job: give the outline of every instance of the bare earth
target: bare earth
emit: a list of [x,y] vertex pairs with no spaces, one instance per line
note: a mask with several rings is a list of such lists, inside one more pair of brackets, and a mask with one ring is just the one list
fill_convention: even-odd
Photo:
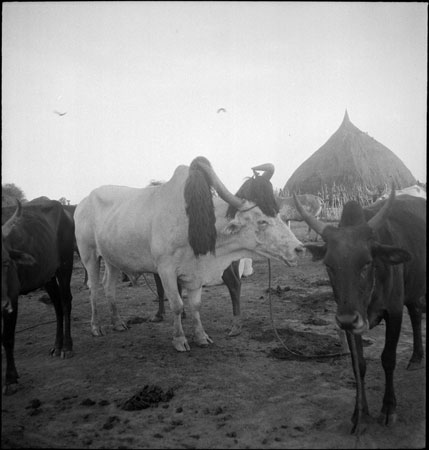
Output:
[[[423,448],[426,444],[426,370],[407,371],[406,367],[412,351],[412,333],[408,313],[404,310],[404,321],[398,349],[395,382],[398,405],[398,421],[393,428],[385,428],[374,421],[359,439],[350,434],[355,388],[350,356],[302,359],[288,358],[272,328],[268,295],[268,268],[266,259],[254,259],[254,274],[243,280],[242,295],[243,330],[239,337],[227,337],[232,318],[231,302],[226,286],[203,288],[202,322],[214,344],[207,348],[197,347],[192,341],[192,325],[190,315],[184,321],[184,328],[191,346],[191,352],[179,353],[172,346],[172,315],[166,303],[167,316],[165,322],[155,323],[147,321],[156,312],[157,304],[143,277],[139,278],[137,288],[121,282],[118,287],[118,305],[124,319],[132,322],[127,332],[112,331],[106,302],[100,303],[99,310],[105,332],[105,337],[94,338],[90,332],[89,291],[82,287],[83,271],[80,262],[76,261],[72,284],[74,357],[66,360],[49,357],[48,352],[54,340],[55,325],[53,308],[40,302],[41,291],[21,298],[16,337],[16,364],[20,377],[19,390],[12,396],[2,396],[2,448],[327,448]],[[312,262],[308,253],[294,269],[272,261],[272,306],[275,326],[288,347],[308,355],[339,353],[340,348],[334,320],[335,306],[323,264]],[[384,340],[384,323],[365,335],[367,367],[366,386],[370,412],[375,419],[381,407],[384,385],[384,375],[380,361]],[[302,240],[307,228],[294,222],[293,229]],[[153,277],[149,275],[147,281],[155,291]],[[426,313],[423,322],[424,342],[426,335]],[[3,355],[2,376],[4,380],[5,360]]]

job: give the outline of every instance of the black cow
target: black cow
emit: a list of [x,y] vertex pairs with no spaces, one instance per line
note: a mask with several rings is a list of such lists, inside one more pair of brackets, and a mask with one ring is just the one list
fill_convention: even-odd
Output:
[[361,431],[360,416],[366,422],[369,416],[364,387],[366,364],[363,357],[362,334],[384,319],[386,325],[385,344],[381,359],[385,375],[385,390],[380,419],[381,423],[389,425],[396,420],[396,402],[393,379],[396,362],[396,351],[402,323],[403,307],[407,307],[412,325],[414,342],[412,356],[407,369],[422,368],[424,355],[421,332],[421,320],[426,290],[426,200],[406,195],[395,198],[394,188],[388,200],[383,200],[363,209],[357,202],[351,201],[345,205],[338,228],[323,223],[307,214],[296,199],[296,204],[307,223],[324,239],[324,245],[306,244],[315,259],[322,259],[327,269],[337,306],[336,320],[339,326],[347,332],[348,342],[351,352],[355,346],[359,364],[359,376],[354,369],[357,386],[356,404],[352,418],[353,426],[352,431],[357,434]]
[[66,358],[73,356],[70,320],[72,295],[70,289],[70,283],[73,266],[74,223],[58,201],[48,200],[35,203],[31,202],[21,205],[18,201],[18,207],[2,207],[2,311],[3,325],[2,342],[5,350],[7,363],[4,392],[8,394],[15,392],[18,376],[14,360],[14,352],[15,330],[18,312],[18,296],[26,294],[40,288],[44,288],[50,296],[55,309],[57,325],[54,347],[50,351],[51,355]]

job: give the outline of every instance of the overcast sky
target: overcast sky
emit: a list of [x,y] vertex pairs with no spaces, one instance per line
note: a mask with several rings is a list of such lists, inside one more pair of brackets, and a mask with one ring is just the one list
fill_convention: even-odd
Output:
[[[2,45],[2,184],[13,183],[20,187],[28,199],[43,195],[56,199],[64,196],[76,204],[93,189],[104,184],[144,187],[152,180],[169,180],[178,164],[188,165],[198,155],[206,156],[226,186],[235,193],[254,165],[270,162],[277,168],[272,179],[274,187],[283,187],[291,174],[338,130],[347,109],[351,122],[393,151],[419,180],[426,181],[427,55],[427,3],[287,2],[122,2],[3,2]],[[53,111],[66,112],[62,117]]]

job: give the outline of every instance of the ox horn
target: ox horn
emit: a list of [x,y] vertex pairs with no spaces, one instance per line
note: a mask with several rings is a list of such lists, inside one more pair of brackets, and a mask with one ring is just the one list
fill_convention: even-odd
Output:
[[22,215],[22,207],[21,203],[18,199],[17,202],[17,207],[14,213],[2,226],[2,234],[4,237],[8,236],[14,226],[20,218]]
[[208,161],[206,162],[202,159],[198,161],[199,167],[205,172],[210,179],[213,186],[216,191],[223,200],[229,204],[237,209],[241,209],[244,205],[245,201],[233,195],[224,185],[216,174]]
[[384,222],[388,215],[390,211],[392,205],[395,198],[395,193],[394,184],[392,181],[391,191],[390,195],[388,199],[381,209],[377,212],[377,214],[368,221],[368,225],[374,230],[378,229]]
[[300,214],[306,223],[317,233],[322,236],[322,234],[324,230],[327,225],[321,221],[320,221],[306,211],[299,201],[294,191],[293,195],[294,201],[297,209]]
[[261,176],[270,180],[273,174],[275,169],[273,164],[269,163],[265,163],[267,164],[263,164],[251,168],[256,176],[256,171],[259,171],[257,170],[263,171],[262,175]]
[[373,191],[369,189],[368,188],[366,184],[364,186],[367,194],[371,195],[372,196],[377,195],[377,191],[375,190]]

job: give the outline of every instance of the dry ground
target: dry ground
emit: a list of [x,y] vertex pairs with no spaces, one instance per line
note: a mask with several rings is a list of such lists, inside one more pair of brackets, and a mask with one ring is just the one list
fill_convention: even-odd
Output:
[[[128,331],[120,333],[111,329],[106,303],[101,304],[99,308],[105,331],[105,337],[93,338],[90,332],[90,309],[87,289],[82,288],[83,272],[78,261],[72,279],[74,358],[64,360],[47,356],[54,339],[55,328],[53,308],[39,302],[40,291],[21,298],[16,339],[16,364],[21,377],[17,394],[2,397],[2,448],[327,448],[423,448],[426,442],[426,370],[410,372],[405,369],[412,350],[412,334],[408,313],[404,314],[395,375],[399,416],[396,427],[387,429],[374,422],[359,440],[350,434],[350,419],[354,405],[355,385],[349,356],[301,360],[278,359],[284,352],[272,329],[267,291],[268,281],[267,260],[255,259],[253,275],[243,280],[242,296],[243,330],[241,336],[230,338],[227,334],[232,318],[231,304],[226,286],[204,287],[201,317],[207,332],[215,343],[206,349],[192,343],[192,328],[190,318],[184,319],[184,329],[191,343],[191,352],[177,353],[172,346],[172,316],[167,305],[167,319],[160,324],[146,321],[156,310],[155,297],[141,277],[136,288],[120,282],[118,304],[123,317],[132,322]],[[306,255],[297,268],[287,268],[279,263],[272,262],[272,298],[274,323],[280,335],[289,347],[307,354],[340,352],[334,320],[335,306],[324,267]],[[367,333],[365,352],[368,363],[366,386],[370,412],[375,418],[381,406],[385,378],[379,360],[384,340],[384,324]],[[124,410],[121,406],[134,404],[135,397],[147,385],[153,390],[146,398],[154,402],[140,410]],[[303,238],[306,228],[294,222],[293,228],[299,238]],[[424,339],[426,335],[426,315],[424,315]],[[153,277],[147,276],[149,283],[154,287]]]

